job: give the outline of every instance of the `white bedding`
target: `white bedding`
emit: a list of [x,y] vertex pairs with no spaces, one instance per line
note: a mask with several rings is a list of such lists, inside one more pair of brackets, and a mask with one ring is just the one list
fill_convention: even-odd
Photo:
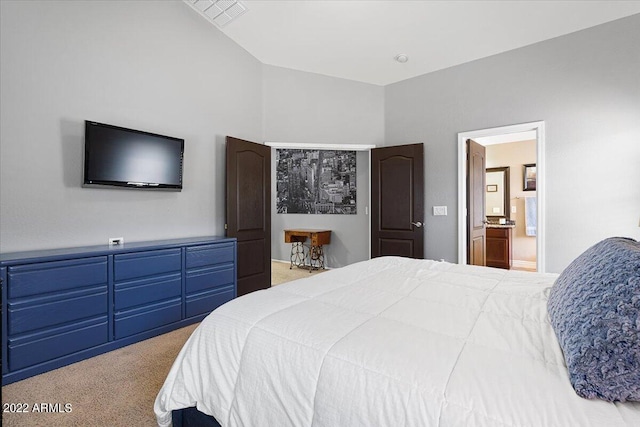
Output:
[[611,426],[640,425],[640,403],[615,403],[579,398],[571,387],[560,347],[549,322],[546,307],[548,291],[557,276],[394,257],[377,258],[243,296],[217,309],[200,324],[179,354],[153,406],[160,426],[171,425],[171,410],[195,406],[202,412],[214,416],[222,426],[327,426]]

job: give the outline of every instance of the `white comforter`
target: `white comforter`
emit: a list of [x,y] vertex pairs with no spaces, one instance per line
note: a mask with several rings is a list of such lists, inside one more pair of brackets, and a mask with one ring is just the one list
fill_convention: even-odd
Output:
[[193,406],[214,417],[224,426],[300,427],[305,426],[347,427],[364,426],[640,426],[640,403],[611,403],[577,397],[570,384],[562,354],[548,319],[545,300],[557,275],[521,272],[394,257],[378,258],[243,296],[217,309],[196,329],[177,358],[153,407],[160,427],[171,425],[171,410]]

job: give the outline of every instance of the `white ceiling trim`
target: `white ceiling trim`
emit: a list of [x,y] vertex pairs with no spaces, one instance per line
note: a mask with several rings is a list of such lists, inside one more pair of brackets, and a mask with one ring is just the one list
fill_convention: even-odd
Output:
[[366,144],[343,144],[321,143],[308,143],[266,142],[263,144],[274,148],[287,149],[327,150],[346,151],[367,151],[376,147],[376,145]]

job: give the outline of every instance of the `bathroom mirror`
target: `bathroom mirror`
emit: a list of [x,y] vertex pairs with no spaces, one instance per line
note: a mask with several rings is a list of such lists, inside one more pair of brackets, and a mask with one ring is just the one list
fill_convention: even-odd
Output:
[[510,219],[510,214],[509,204],[510,196],[510,180],[509,167],[486,168],[486,217],[492,217],[503,218]]

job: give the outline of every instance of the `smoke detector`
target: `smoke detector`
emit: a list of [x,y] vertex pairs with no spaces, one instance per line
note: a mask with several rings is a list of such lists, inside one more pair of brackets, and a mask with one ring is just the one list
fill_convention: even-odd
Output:
[[409,59],[408,55],[404,54],[401,53],[401,54],[396,55],[394,59],[398,62],[401,63],[406,63]]

